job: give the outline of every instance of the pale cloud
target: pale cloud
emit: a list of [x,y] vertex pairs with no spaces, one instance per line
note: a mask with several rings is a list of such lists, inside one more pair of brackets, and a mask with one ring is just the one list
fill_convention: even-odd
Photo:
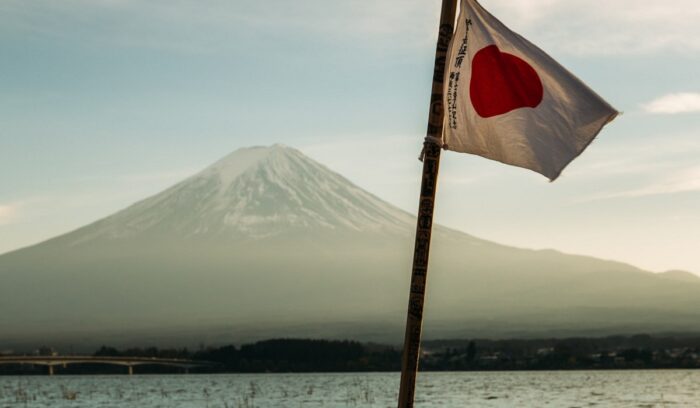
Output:
[[62,190],[37,192],[23,196],[11,198],[11,202],[0,203],[0,254],[32,244],[67,232],[119,211],[136,202],[159,192],[202,169],[193,166],[169,171],[136,173],[114,176],[88,176],[80,178],[79,189],[74,186],[62,186]]
[[[208,7],[202,7],[201,2],[181,1],[176,8],[168,1],[157,0],[152,2],[118,1],[105,2],[103,6],[129,13],[132,17],[152,25],[132,24],[122,34],[137,33],[139,37],[129,37],[132,42],[151,41],[167,42],[170,35],[180,42],[198,41],[200,46],[211,46],[212,38],[199,38],[198,31],[219,33],[222,39],[228,37],[233,24],[243,24],[260,29],[286,30],[293,36],[296,32],[309,32],[323,38],[333,38],[339,41],[361,42],[366,47],[404,49],[433,45],[440,6],[440,0],[385,0],[381,1],[351,0],[340,2],[331,2],[319,0],[301,0],[296,2],[246,3],[242,5],[222,1],[208,3]],[[700,50],[700,2],[693,0],[610,0],[602,7],[587,0],[491,0],[483,4],[498,17],[526,36],[532,35],[543,41],[542,46],[554,51],[578,55],[617,55],[646,54],[669,50],[684,53]],[[96,2],[85,0],[73,0],[72,5],[93,6]],[[175,26],[180,28],[174,33],[169,30],[159,34],[159,26]],[[177,32],[186,34],[187,38],[178,38]]]
[[669,114],[692,113],[696,113],[700,112],[700,93],[683,92],[685,93],[674,93],[662,96],[644,105],[643,107],[646,112],[656,114]]
[[483,4],[507,24],[519,30],[525,35],[531,34],[544,41],[540,44],[546,49],[577,55],[635,55],[669,51],[686,53],[700,50],[700,2],[693,0],[668,0],[664,2],[653,0],[611,0],[601,4],[593,3],[587,0],[491,0]]
[[18,205],[14,204],[0,204],[0,226],[8,224],[15,221],[17,217],[18,213]]
[[[409,50],[434,44],[440,5],[440,0],[348,0],[340,2],[317,0],[246,2],[181,0],[174,3],[167,0],[140,1],[130,0],[68,0],[57,2],[22,0],[4,0],[0,5],[0,27],[14,27],[56,37],[81,35],[81,40],[104,42],[125,46],[161,48],[192,52],[216,52],[234,45],[246,45],[273,34],[286,33],[288,38],[308,33],[320,40],[331,40],[345,45],[354,44],[370,49]],[[603,55],[610,56],[653,53],[668,50],[685,53],[700,51],[700,2],[693,0],[611,0],[601,4],[593,4],[587,0],[489,0],[481,3],[505,23],[548,50],[578,55]]]
[[[584,183],[592,180],[600,189],[598,193],[575,197],[572,202],[581,203],[616,198],[633,198],[700,191],[700,167],[697,159],[700,155],[700,140],[696,136],[698,131],[692,131],[675,134],[664,134],[637,140],[632,143],[628,140],[610,144],[593,146],[587,156],[585,164],[574,166],[567,175],[573,182]],[[606,185],[610,181],[614,185]]]
[[643,187],[619,192],[599,195],[596,199],[625,198],[630,198],[671,194],[695,192],[700,191],[700,166],[695,166],[670,173],[655,180]]
[[376,2],[361,0],[350,0],[339,2],[316,0],[257,2],[236,2],[217,0],[204,3],[196,0],[181,0],[175,3],[169,0],[138,1],[134,0],[69,0],[58,2],[45,2],[26,0],[6,0],[0,4],[0,26],[10,26],[42,35],[68,38],[80,33],[91,33],[84,40],[121,46],[155,48],[198,53],[218,52],[233,46],[246,47],[258,41],[283,34],[288,39],[310,34],[320,41],[334,40],[340,43],[353,43],[371,48],[407,49],[434,43],[435,32],[440,6],[440,0],[387,0]]
[[587,151],[585,160],[576,161],[574,166],[566,172],[567,178],[582,179],[588,179],[592,177],[603,178],[624,175],[653,175],[677,170],[682,166],[697,162],[697,158],[700,154],[700,140],[697,136],[700,129],[690,129],[686,132],[662,134],[642,139],[637,139],[632,142],[625,140],[613,143],[599,144],[592,145]]
[[70,187],[64,191],[44,191],[40,193],[15,198],[11,204],[0,204],[0,225],[12,223],[29,221],[49,215],[53,216],[62,212],[76,210],[105,207],[110,207],[110,211],[115,211],[125,207],[130,204],[167,188],[198,172],[200,168],[192,167],[169,171],[138,173],[107,177],[101,176],[88,176],[80,178],[82,183],[88,182],[99,183],[101,187],[78,190]]

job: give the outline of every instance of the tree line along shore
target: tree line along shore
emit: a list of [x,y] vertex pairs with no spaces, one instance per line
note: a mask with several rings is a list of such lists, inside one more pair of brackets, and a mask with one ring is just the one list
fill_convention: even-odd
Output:
[[[600,338],[526,339],[491,340],[484,339],[462,340],[440,340],[426,341],[422,350],[420,368],[425,371],[556,370],[615,369],[700,369],[700,336],[662,336],[636,335],[632,336],[613,336]],[[399,347],[352,341],[297,339],[273,339],[237,346],[201,347],[197,350],[159,348],[155,347],[119,349],[104,345],[94,352],[94,356],[151,357],[155,358],[200,360],[217,363],[213,366],[191,369],[190,373],[259,373],[400,371],[401,352]],[[121,373],[124,368],[97,364],[74,364],[61,369],[62,374],[104,374]],[[43,374],[46,369],[38,366],[9,364],[0,366],[0,375]],[[165,373],[178,372],[177,368],[153,366],[139,367],[139,373]],[[62,354],[49,348],[42,348],[31,353],[4,352],[4,355],[58,355]]]

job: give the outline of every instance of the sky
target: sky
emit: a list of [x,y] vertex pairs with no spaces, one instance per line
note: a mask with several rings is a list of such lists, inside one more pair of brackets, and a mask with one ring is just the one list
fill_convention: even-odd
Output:
[[[0,10],[0,253],[30,245],[92,222],[162,190],[240,147],[281,143],[297,148],[369,191],[407,211],[416,211],[421,165],[417,159],[425,130],[440,1],[432,0],[245,1],[241,0],[61,0],[2,0]],[[524,248],[552,248],[567,252],[623,261],[651,271],[679,269],[700,273],[700,80],[700,3],[696,0],[607,0],[604,7],[589,0],[482,0],[482,4],[506,24],[551,54],[624,114],[605,129],[598,139],[552,184],[540,175],[473,156],[449,152],[444,153],[436,212],[436,221],[485,239]]]

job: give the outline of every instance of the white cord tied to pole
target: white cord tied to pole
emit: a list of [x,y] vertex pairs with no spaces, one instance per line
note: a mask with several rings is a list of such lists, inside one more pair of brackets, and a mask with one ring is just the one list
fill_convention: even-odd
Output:
[[[442,138],[440,138],[432,136],[426,136],[424,140],[424,143],[431,143],[435,144],[441,148],[441,149],[445,147],[444,143]],[[421,151],[420,155],[418,159],[422,162],[423,162],[425,155],[425,146],[424,146]]]

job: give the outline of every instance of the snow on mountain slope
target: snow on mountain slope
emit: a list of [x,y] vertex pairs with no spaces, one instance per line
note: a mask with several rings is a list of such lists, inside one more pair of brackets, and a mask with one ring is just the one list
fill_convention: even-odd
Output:
[[127,239],[142,235],[150,236],[164,234],[188,238],[206,237],[218,239],[259,239],[300,230],[367,231],[390,233],[413,231],[414,222],[411,216],[359,188],[338,174],[311,160],[295,149],[281,145],[267,147],[255,147],[237,150],[195,175],[154,196],[137,203],[126,209],[74,233],[70,245],[104,239]]

